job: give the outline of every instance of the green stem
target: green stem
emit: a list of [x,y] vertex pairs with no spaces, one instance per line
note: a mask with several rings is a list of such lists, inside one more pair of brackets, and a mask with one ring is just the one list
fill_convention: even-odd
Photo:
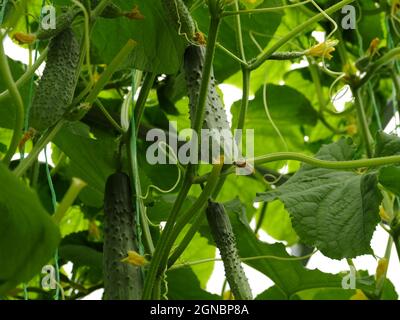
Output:
[[0,44],[0,74],[1,74],[6,86],[10,93],[10,95],[13,99],[16,107],[15,112],[16,116],[12,138],[8,149],[2,161],[7,167],[11,161],[11,160],[17,149],[22,135],[24,123],[24,112],[25,114],[24,104],[22,98],[15,82],[14,81],[8,62],[8,59],[4,51],[3,41],[1,39]]
[[93,21],[96,17],[100,16],[103,11],[112,1],[113,0],[102,0],[93,10],[91,14],[91,18]]
[[187,168],[184,180],[182,186],[166,223],[165,228],[161,234],[161,236],[157,243],[149,268],[145,281],[143,292],[143,299],[146,300],[151,298],[153,289],[158,271],[162,258],[163,253],[166,249],[166,240],[171,232],[177,216],[183,204],[190,189],[192,184],[192,180],[191,175],[189,172],[190,168]]
[[72,181],[70,186],[63,199],[57,208],[52,218],[54,222],[58,225],[59,225],[61,221],[70,207],[74,202],[78,195],[81,191],[87,184],[83,181],[77,178],[72,178]]
[[106,118],[115,129],[121,134],[125,133],[124,132],[124,131],[114,119],[107,110],[99,99],[97,99],[96,98],[95,103]]
[[238,57],[229,50],[219,43],[217,43],[216,46],[226,54],[234,60],[238,62],[242,65],[248,67],[247,63],[245,61]]
[[226,17],[235,15],[237,16],[243,14],[258,14],[271,12],[280,11],[284,9],[287,9],[296,7],[304,5],[311,2],[310,0],[306,0],[301,2],[289,5],[281,6],[277,7],[261,8],[257,9],[241,10],[237,10],[239,9],[237,6],[236,11],[226,11],[222,13],[222,17]]
[[299,153],[289,152],[282,152],[280,153],[274,153],[259,157],[252,160],[257,164],[263,164],[271,162],[280,161],[285,161],[290,160],[297,161],[309,164],[316,167],[336,170],[357,169],[362,168],[382,166],[392,164],[396,164],[400,163],[400,155],[395,156],[381,157],[375,158],[354,160],[344,161],[336,161],[324,160],[318,159],[304,155]]
[[365,110],[362,98],[361,90],[360,88],[354,91],[353,89],[353,93],[355,98],[355,103],[357,111],[357,115],[359,123],[359,125],[361,128],[361,134],[362,134],[367,153],[367,154],[370,159],[373,155],[372,144],[373,146],[373,140],[370,132],[369,127],[368,121],[365,112]]
[[369,81],[372,76],[374,76],[379,69],[391,62],[398,56],[400,55],[400,47],[398,47],[393,49],[388,52],[383,56],[374,62],[368,69],[367,73],[359,82],[355,84],[355,88],[359,88]]
[[237,127],[237,129],[244,129],[245,121],[247,113],[249,103],[250,83],[250,70],[244,67],[242,67],[242,80],[243,84],[242,89],[243,93],[242,94],[241,106]]
[[250,66],[252,70],[257,68],[261,65],[275,52],[285,44],[293,38],[300,34],[304,32],[306,28],[319,21],[325,18],[326,16],[331,14],[339,10],[343,7],[355,1],[356,0],[343,0],[338,3],[332,6],[325,10],[325,14],[321,13],[318,14],[301,24],[296,27],[270,47],[267,47],[257,58]]
[[[31,79],[35,72],[40,66],[46,58],[47,56],[48,51],[48,47],[44,49],[42,53],[31,67],[28,69],[26,71],[15,83],[17,87],[18,88],[19,88],[24,84]],[[8,89],[6,90],[0,94],[0,103],[2,102],[10,96],[10,92]]]
[[143,85],[140,91],[138,99],[135,106],[134,114],[136,126],[137,130],[141,121],[145,106],[147,99],[154,82],[156,75],[156,74],[152,72],[148,72],[145,76],[143,81]]
[[304,57],[305,55],[305,53],[304,52],[296,51],[293,51],[289,52],[276,52],[271,54],[267,59],[268,60],[276,60],[281,61],[288,60],[292,60]]
[[129,39],[125,45],[118,53],[113,59],[101,76],[93,88],[88,96],[85,101],[90,104],[93,104],[96,99],[98,95],[102,90],[103,88],[111,78],[114,73],[117,69],[120,64],[124,61],[135,46],[136,42],[130,39]]
[[168,261],[168,268],[169,268],[175,264],[175,263],[179,258],[188,246],[203,222],[205,218],[204,211],[200,211],[196,216],[189,229],[182,240],[180,242],[178,246],[173,252],[169,258]]
[[209,29],[208,39],[204,65],[201,82],[199,94],[199,99],[197,105],[194,121],[193,128],[200,138],[200,129],[201,130],[205,114],[206,104],[208,93],[213,61],[215,50],[218,31],[219,30],[220,20],[219,18],[211,17]]
[[[240,54],[240,58],[244,61],[246,61],[246,57],[244,48],[242,31],[240,15],[236,15],[235,19],[236,25],[236,35],[237,45],[239,49]],[[234,6],[235,4],[235,9],[238,13],[239,9],[239,1],[237,0],[235,0]]]
[[15,168],[14,172],[17,177],[22,177],[22,176],[32,164],[36,161],[37,157],[42,150],[57,134],[61,129],[67,120],[63,119],[56,124],[56,125],[51,128],[49,128],[47,132],[39,139],[37,143],[26,158]]
[[[151,298],[152,294],[157,278],[162,277],[164,271],[167,265],[169,253],[174,244],[175,241],[179,234],[195,213],[202,210],[215,187],[218,181],[218,179],[223,163],[212,166],[214,167],[209,177],[206,185],[202,192],[193,205],[183,214],[177,219],[177,211],[173,209],[168,220],[176,221],[175,225],[167,222],[166,226],[159,239],[147,275],[143,293],[143,299],[146,300]],[[184,183],[184,184],[174,206],[182,205],[192,183]],[[172,216],[174,219],[170,219]]]

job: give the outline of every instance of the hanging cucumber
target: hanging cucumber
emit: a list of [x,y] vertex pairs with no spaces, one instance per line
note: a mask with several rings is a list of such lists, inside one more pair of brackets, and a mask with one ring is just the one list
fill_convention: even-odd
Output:
[[135,210],[132,203],[132,196],[129,176],[124,173],[119,172],[113,174],[107,179],[105,191],[104,210],[104,237],[103,260],[104,288],[104,294],[103,298],[106,300],[137,300],[141,298],[142,290],[142,281],[141,268],[121,261],[126,257],[129,251],[138,251],[135,228]]
[[[206,48],[203,46],[191,45],[186,49],[184,57],[184,67],[187,87],[189,99],[190,115],[192,123],[193,124],[195,114],[198,101],[203,69],[205,58]],[[203,124],[203,128],[210,129],[230,129],[223,103],[218,93],[213,71],[211,69],[211,79],[208,90],[204,123]]]
[[218,249],[219,249],[224,265],[226,277],[229,284],[230,288],[236,299],[245,300],[249,300],[253,299],[250,287],[247,278],[241,265],[241,262],[236,245],[236,241],[229,218],[222,204],[213,202],[210,201],[207,208],[206,212],[208,223],[210,227],[211,233]]
[[174,25],[179,35],[185,36],[186,39],[190,42],[195,39],[196,33],[196,27],[193,19],[190,13],[183,0],[162,0],[163,7],[166,15],[171,23]]
[[71,28],[67,28],[51,40],[45,68],[34,97],[30,111],[30,127],[39,132],[41,132],[52,126],[61,119],[70,106],[74,95],[79,62],[80,47]]

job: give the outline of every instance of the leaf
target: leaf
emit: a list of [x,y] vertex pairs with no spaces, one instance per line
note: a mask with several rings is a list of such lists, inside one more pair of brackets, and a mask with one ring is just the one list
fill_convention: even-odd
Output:
[[283,205],[280,201],[275,201],[268,203],[266,211],[264,220],[261,226],[261,228],[274,238],[281,241],[286,241],[289,246],[292,245],[298,241],[298,237],[292,226],[289,214],[285,209]]
[[380,168],[378,176],[379,182],[380,183],[387,189],[395,194],[395,195],[400,196],[400,167],[392,166],[388,167]]
[[[318,270],[309,270],[304,267],[300,261],[292,261],[288,260],[289,256],[284,245],[279,243],[273,244],[268,244],[258,240],[248,224],[242,205],[237,200],[224,205],[230,216],[241,258],[268,256],[269,258],[256,259],[243,261],[245,263],[266,275],[275,283],[277,290],[274,290],[273,296],[283,299],[289,299],[298,292],[313,288],[341,288],[342,276],[325,273]],[[269,298],[272,293],[268,293]]]
[[[269,201],[279,198],[285,205],[292,217],[293,227],[304,243],[317,247],[325,256],[336,259],[355,257],[359,255],[372,253],[370,246],[371,237],[379,220],[379,207],[382,197],[377,187],[377,178],[375,173],[359,174],[355,172],[316,168],[309,165],[303,165],[299,171],[286,183],[275,190],[258,196],[258,201]],[[354,155],[354,150],[344,138],[336,143],[326,145],[317,153],[316,158],[328,160],[342,161],[352,159]]]
[[129,10],[138,5],[140,12],[146,17],[142,20],[131,21],[125,18],[115,19],[99,19],[93,31],[91,38],[93,47],[100,63],[109,63],[123,45],[130,39],[136,40],[137,44],[130,58],[130,62],[137,69],[159,73],[172,74],[178,71],[182,60],[186,41],[183,37],[178,35],[174,25],[170,23],[168,18],[165,13],[159,0],[148,0],[144,1],[126,0],[115,1],[115,3],[125,10]]
[[[268,111],[274,123],[278,128],[287,143],[290,150],[304,150],[304,136],[300,128],[305,125],[315,125],[317,120],[317,114],[306,97],[298,91],[288,86],[283,86],[268,84],[266,90],[267,105]],[[263,90],[262,88],[256,92],[254,100],[250,101],[245,123],[245,128],[254,129],[254,148],[256,156],[272,152],[280,151],[286,147],[280,138],[276,130],[268,118],[263,102]],[[233,128],[237,124],[240,108],[240,102],[236,102],[232,107],[231,111],[233,115]]]
[[183,268],[167,272],[168,287],[168,291],[167,295],[170,300],[216,300],[221,298],[214,294],[212,294],[202,289],[201,289],[199,280],[198,280],[193,271],[189,268]]
[[115,141],[110,138],[98,140],[89,137],[87,133],[82,132],[81,124],[72,124],[63,128],[56,137],[54,142],[71,160],[69,170],[72,176],[78,177],[88,183],[88,190],[83,190],[81,196],[91,194],[91,205],[97,207],[102,207],[105,181],[110,174],[114,172],[115,166],[114,152],[116,149]]
[[36,194],[23,183],[19,180],[2,164],[0,164],[0,180],[3,186],[0,197],[0,294],[3,294],[21,282],[30,280],[35,274],[39,273],[41,269],[51,258],[57,248],[60,237],[58,229],[42,206]]
[[376,138],[375,157],[382,157],[395,155],[399,155],[400,153],[400,139],[398,136],[392,135],[387,134],[381,131],[377,133]]

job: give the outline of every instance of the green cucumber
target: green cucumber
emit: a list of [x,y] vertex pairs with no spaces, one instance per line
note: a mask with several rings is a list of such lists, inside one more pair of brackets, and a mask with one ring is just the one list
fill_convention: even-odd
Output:
[[196,27],[193,19],[190,13],[183,0],[162,0],[163,7],[167,17],[176,29],[179,35],[185,36],[188,41],[190,41],[195,38],[196,31]]
[[43,75],[40,80],[33,99],[30,111],[30,127],[39,132],[41,132],[52,126],[60,120],[68,109],[72,101],[74,94],[79,63],[80,46],[73,33],[72,29],[68,28],[52,39],[49,45],[49,50]]
[[210,227],[211,233],[218,249],[219,249],[225,270],[226,278],[232,292],[236,299],[243,300],[249,300],[253,299],[250,287],[247,278],[241,265],[241,262],[236,245],[236,239],[228,216],[223,205],[221,203],[211,202],[210,200],[206,212],[208,223]]
[[104,210],[104,236],[103,259],[104,289],[104,294],[103,299],[108,300],[140,300],[142,293],[142,276],[140,267],[139,267],[120,261],[128,255],[128,251],[134,251],[138,252],[138,247],[136,238],[135,217],[135,210],[132,201],[132,193],[129,176],[122,172],[118,172],[113,174],[107,179],[105,191]]
[[[189,100],[190,117],[193,125],[197,105],[198,101],[203,69],[205,58],[206,48],[203,46],[191,45],[185,50],[184,61],[184,67]],[[213,70],[211,70],[211,78],[208,90],[205,115],[203,126],[206,129],[216,129],[221,130],[226,129],[230,130],[230,127],[222,100],[217,91],[216,81],[215,80]]]
[[55,37],[62,32],[71,26],[72,23],[75,18],[80,12],[80,8],[74,6],[74,7],[68,9],[64,12],[56,17],[56,28],[54,29],[43,29],[41,23],[39,24],[39,28],[35,35],[38,40],[48,40]]

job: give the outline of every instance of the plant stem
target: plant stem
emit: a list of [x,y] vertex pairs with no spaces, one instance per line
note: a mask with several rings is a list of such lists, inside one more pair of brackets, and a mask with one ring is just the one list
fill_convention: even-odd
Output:
[[[246,57],[244,48],[242,31],[240,15],[236,15],[235,19],[236,25],[236,38],[238,49],[239,49],[240,57],[243,61],[246,61]],[[234,5],[235,5],[235,9],[238,13],[239,9],[239,1],[237,0],[235,0]]]
[[308,0],[305,0],[305,1],[289,5],[281,6],[277,7],[261,8],[257,9],[241,10],[237,10],[240,8],[236,8],[235,7],[236,11],[225,11],[222,15],[222,17],[226,17],[234,15],[239,16],[237,15],[246,14],[258,14],[271,12],[280,11],[280,10],[292,8],[304,5],[312,1]]
[[[193,205],[178,219],[176,219],[176,215],[177,211],[173,209],[169,218],[170,219],[173,214],[175,225],[169,224],[167,223],[165,228],[161,235],[161,238],[158,240],[156,249],[153,257],[151,261],[146,280],[143,293],[143,299],[146,300],[151,298],[152,294],[157,278],[161,277],[167,265],[169,253],[174,244],[175,241],[179,234],[195,213],[201,212],[215,187],[218,181],[218,178],[223,165],[222,160],[221,163],[214,165],[211,173],[208,179],[207,183],[202,192]],[[174,205],[183,204],[184,199],[181,200],[181,197],[186,198],[187,193],[191,186],[191,182],[185,184],[185,181],[183,186]]]
[[339,10],[346,5],[351,3],[356,0],[343,0],[325,10],[325,14],[321,13],[318,14],[301,24],[296,27],[270,47],[267,47],[257,58],[250,66],[252,70],[257,68],[261,65],[275,52],[281,47],[293,38],[299,34],[304,32],[306,28],[315,23],[325,18],[327,13],[327,16]]
[[237,129],[244,129],[245,121],[247,113],[247,111],[249,103],[250,83],[250,70],[244,67],[242,67],[242,79],[243,83],[242,90],[243,91],[241,103],[241,107],[237,125]]
[[64,125],[67,121],[63,119],[54,126],[47,131],[38,141],[27,157],[15,168],[14,172],[17,177],[21,177],[32,164],[36,161],[37,157],[44,147],[54,138]]
[[208,93],[211,75],[211,73],[217,38],[220,22],[220,18],[211,17],[209,29],[208,39],[203,71],[202,72],[202,77],[199,94],[199,98],[194,119],[193,128],[200,138],[200,129],[201,130],[205,114],[206,104]]
[[8,59],[4,51],[3,41],[0,39],[0,73],[4,80],[6,86],[10,94],[14,101],[16,109],[15,110],[15,115],[16,113],[14,128],[12,138],[8,149],[2,161],[7,167],[18,147],[18,145],[22,135],[24,123],[24,112],[25,114],[24,104],[22,98],[15,82],[14,81],[8,62]]
[[103,11],[112,1],[113,0],[102,0],[92,11],[91,15],[91,19],[95,19],[96,17],[100,16]]
[[367,153],[367,154],[370,159],[373,155],[372,144],[373,146],[373,140],[369,129],[369,125],[366,116],[363,102],[362,98],[361,89],[360,88],[355,90],[353,90],[353,93],[355,98],[355,102],[359,124],[363,138]]
[[111,78],[117,68],[126,58],[133,49],[137,43],[133,40],[129,39],[125,45],[118,53],[113,59],[94,86],[91,90],[88,96],[85,101],[90,104],[93,104],[99,94],[103,88]]
[[83,181],[78,178],[74,177],[69,188],[61,202],[57,208],[53,216],[52,217],[53,221],[58,225],[59,225],[62,219],[69,208],[74,202],[76,198],[81,191],[87,184]]
[[190,168],[187,168],[184,181],[170,214],[168,217],[167,222],[159,240],[158,240],[149,268],[145,281],[143,292],[143,299],[146,300],[151,298],[154,285],[158,271],[162,258],[163,253],[166,247],[166,240],[171,232],[177,216],[182,206],[191,187],[192,183],[192,179],[189,173]]
[[156,75],[156,74],[152,72],[148,72],[145,76],[143,81],[143,85],[140,91],[138,99],[136,103],[134,112],[136,127],[138,130],[144,110],[146,101],[154,82]]
[[168,270],[176,262],[188,246],[198,230],[203,222],[205,218],[204,212],[202,209],[196,216],[189,229],[182,240],[181,241],[178,246],[173,252],[169,258],[168,261]]
[[359,82],[355,84],[355,88],[359,88],[365,84],[367,82],[368,82],[371,77],[376,74],[377,70],[391,62],[395,58],[400,55],[400,47],[398,47],[391,50],[384,55],[373,63],[368,69],[367,73]]
[[[28,69],[26,71],[15,83],[18,89],[21,86],[31,79],[35,72],[40,66],[46,58],[47,56],[48,51],[48,47],[44,49],[42,53],[31,67]],[[7,89],[0,94],[0,102],[2,102],[10,96],[10,91]]]

